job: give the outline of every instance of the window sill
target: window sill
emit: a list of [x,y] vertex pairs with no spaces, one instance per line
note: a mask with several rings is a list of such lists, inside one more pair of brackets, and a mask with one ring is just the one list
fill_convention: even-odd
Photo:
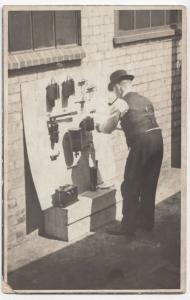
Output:
[[152,30],[141,32],[143,31],[139,31],[124,35],[119,35],[114,37],[113,40],[115,46],[122,44],[129,43],[137,42],[145,40],[155,39],[162,38],[171,37],[176,35],[176,30],[171,28],[161,28],[163,29]]
[[65,47],[53,49],[48,49],[36,51],[20,53],[9,54],[8,59],[8,68],[9,70],[13,70],[25,68],[35,66],[45,65],[48,64],[61,62],[66,61],[80,60],[84,58],[85,56],[85,52],[81,46],[73,46],[69,47]]

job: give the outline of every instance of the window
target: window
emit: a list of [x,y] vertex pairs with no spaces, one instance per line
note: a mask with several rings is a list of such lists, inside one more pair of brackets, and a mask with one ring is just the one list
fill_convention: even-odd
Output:
[[174,34],[174,29],[176,29],[177,25],[181,23],[181,10],[119,10],[115,12],[115,33],[114,42],[117,44],[152,38],[162,37]]
[[142,11],[140,10],[136,10],[138,11],[134,12],[136,16],[135,17],[135,21],[136,19],[135,25],[136,29],[147,28],[151,27],[150,26],[150,11],[146,10]]
[[21,51],[36,50],[36,49],[53,48],[73,44],[80,45],[80,33],[81,29],[80,22],[80,11],[10,11],[8,20],[9,28],[9,52]]

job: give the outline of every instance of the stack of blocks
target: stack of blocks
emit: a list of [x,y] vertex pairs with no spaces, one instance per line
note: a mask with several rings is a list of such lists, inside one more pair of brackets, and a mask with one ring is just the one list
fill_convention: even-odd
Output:
[[115,220],[116,216],[116,196],[115,198],[116,191],[114,188],[104,189],[105,190],[97,189],[95,192],[87,191],[83,193],[78,196],[78,201],[64,208],[62,207],[50,207],[44,211],[44,224],[45,234],[50,237],[65,241],[71,241],[91,232],[89,231],[94,231],[98,228]]

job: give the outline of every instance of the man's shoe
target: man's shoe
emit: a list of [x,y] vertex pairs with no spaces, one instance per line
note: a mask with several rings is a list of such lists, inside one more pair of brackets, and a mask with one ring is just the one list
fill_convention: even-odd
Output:
[[117,224],[113,226],[106,229],[106,232],[113,235],[123,235],[127,236],[132,237],[135,235],[135,232],[131,231],[128,230],[126,226],[125,227],[122,223],[118,223],[120,224]]

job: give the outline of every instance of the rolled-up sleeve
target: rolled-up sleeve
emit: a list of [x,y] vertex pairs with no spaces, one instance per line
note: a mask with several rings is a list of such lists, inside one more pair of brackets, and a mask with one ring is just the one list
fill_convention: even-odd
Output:
[[109,116],[106,119],[103,123],[99,125],[99,128],[100,132],[109,134],[113,132],[117,127],[120,117],[120,112],[121,114],[120,110],[114,107],[110,112]]
[[126,102],[121,99],[118,99],[116,103],[111,108],[109,113],[105,119],[104,121],[99,124],[99,130],[100,132],[109,134],[111,133],[117,128],[120,118],[127,112],[129,107],[128,106]]

